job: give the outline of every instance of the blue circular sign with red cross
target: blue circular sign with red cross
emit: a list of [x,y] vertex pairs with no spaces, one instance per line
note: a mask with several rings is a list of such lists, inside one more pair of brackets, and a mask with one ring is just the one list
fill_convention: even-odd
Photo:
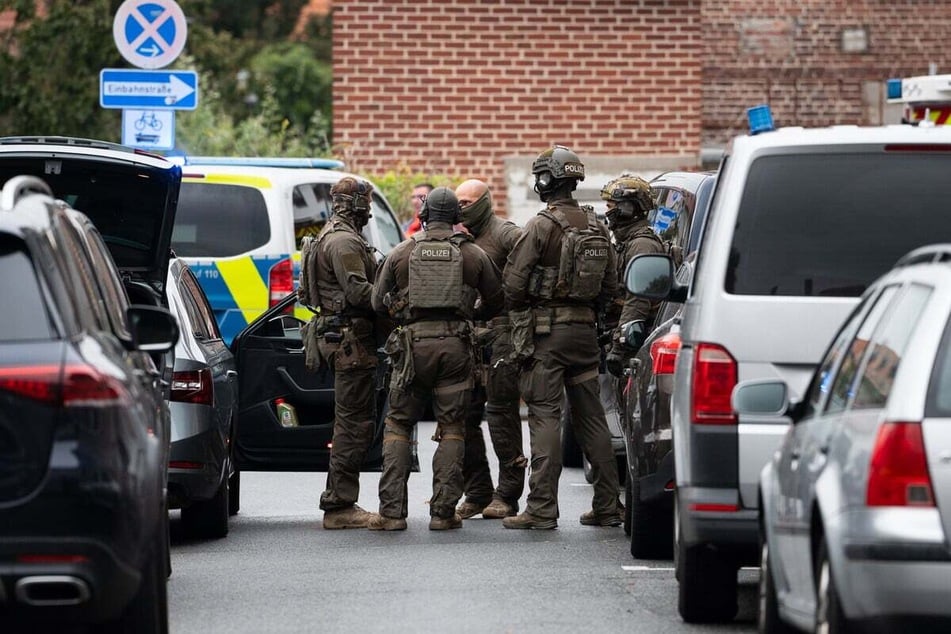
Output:
[[183,11],[174,0],[125,0],[119,8],[115,16],[113,26],[113,36],[119,51],[124,58],[134,66],[145,69],[157,69],[165,67],[177,58],[184,48],[187,35],[187,25]]

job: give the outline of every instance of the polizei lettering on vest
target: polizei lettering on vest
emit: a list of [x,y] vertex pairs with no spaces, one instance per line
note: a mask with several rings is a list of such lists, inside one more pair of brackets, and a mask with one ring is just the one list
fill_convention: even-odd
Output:
[[595,258],[607,258],[608,252],[606,248],[585,248],[583,251],[583,256],[586,258],[590,257]]
[[440,246],[436,247],[421,247],[420,254],[421,259],[434,260],[451,260],[451,249],[447,246]]

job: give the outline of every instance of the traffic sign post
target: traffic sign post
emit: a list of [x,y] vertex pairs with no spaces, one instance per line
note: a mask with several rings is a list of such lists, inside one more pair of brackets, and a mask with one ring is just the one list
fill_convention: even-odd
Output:
[[197,106],[197,74],[193,71],[173,71],[118,69],[103,69],[100,73],[100,104],[102,108],[123,109],[181,110],[194,110]]
[[116,12],[113,25],[113,36],[119,52],[128,62],[137,67],[145,69],[156,69],[165,67],[177,58],[184,48],[187,36],[187,24],[183,11],[174,0],[125,0]]
[[132,147],[161,150],[173,149],[175,144],[175,110],[145,110],[123,109],[122,114],[122,144]]

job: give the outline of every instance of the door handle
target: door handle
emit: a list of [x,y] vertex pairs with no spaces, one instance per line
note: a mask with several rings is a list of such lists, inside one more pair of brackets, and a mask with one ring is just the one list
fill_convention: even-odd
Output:
[[238,376],[238,372],[235,370],[227,370],[225,374],[227,378],[232,379],[230,378],[235,378]]

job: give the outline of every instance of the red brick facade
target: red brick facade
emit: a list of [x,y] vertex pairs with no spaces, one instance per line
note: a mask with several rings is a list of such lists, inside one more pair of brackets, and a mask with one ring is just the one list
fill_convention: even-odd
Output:
[[555,142],[569,145],[585,158],[597,155],[682,155],[687,163],[697,160],[700,137],[700,0],[338,0],[334,2],[334,142],[343,146],[352,169],[381,172],[404,162],[413,170],[486,178],[497,192],[505,189],[502,158],[509,155],[534,155]]
[[[745,107],[768,101],[778,125],[818,126],[836,124],[879,124],[882,81],[891,77],[928,74],[929,63],[935,63],[938,73],[951,73],[951,0],[704,0],[701,9],[704,34],[703,75],[703,145],[721,143],[746,128]],[[868,52],[845,52],[843,48],[861,48],[863,33]]]
[[[951,0],[515,0],[334,0],[334,137],[355,170],[384,171],[404,163],[412,170],[487,178],[495,191],[524,189],[520,173],[513,178],[511,168],[554,142],[571,145],[586,161],[601,162],[604,174],[620,166],[648,169],[650,165],[695,166],[702,147],[718,146],[746,128],[745,109],[758,103],[769,102],[779,125],[876,124],[882,122],[883,79],[926,73],[931,62],[939,73],[951,73]],[[639,166],[624,158],[611,164],[609,157],[644,157]]]

